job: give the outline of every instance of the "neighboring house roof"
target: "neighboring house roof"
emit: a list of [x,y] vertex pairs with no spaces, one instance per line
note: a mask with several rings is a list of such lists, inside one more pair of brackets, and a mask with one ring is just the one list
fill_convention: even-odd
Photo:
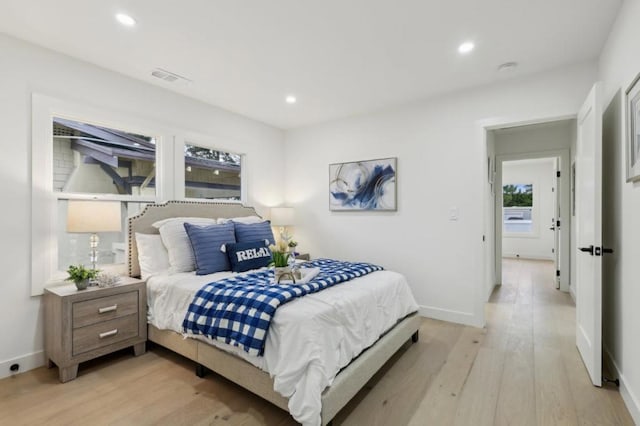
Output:
[[[113,179],[115,184],[123,188],[125,192],[131,193],[131,186],[140,185],[146,178],[142,176],[133,176],[123,177],[116,172],[114,168],[129,166],[131,160],[140,160],[154,162],[156,157],[156,148],[155,143],[132,134],[117,130],[55,117],[52,120],[59,125],[80,132],[81,136],[64,136],[71,140],[70,147],[85,156],[85,162],[91,162],[97,164]],[[186,155],[185,160],[185,165],[204,169],[240,173],[240,165],[228,162]],[[215,189],[241,190],[239,185],[208,182],[186,181],[185,185],[189,187],[203,187]],[[155,186],[155,177],[146,182],[151,187]]]

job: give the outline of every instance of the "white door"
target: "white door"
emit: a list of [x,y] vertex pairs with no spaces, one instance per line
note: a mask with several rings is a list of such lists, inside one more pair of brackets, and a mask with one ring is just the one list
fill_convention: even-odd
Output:
[[601,387],[602,346],[602,192],[602,114],[600,100],[600,83],[596,83],[589,94],[579,113],[577,123],[576,172],[576,214],[577,250],[575,254],[576,264],[576,329],[577,346],[594,385]]

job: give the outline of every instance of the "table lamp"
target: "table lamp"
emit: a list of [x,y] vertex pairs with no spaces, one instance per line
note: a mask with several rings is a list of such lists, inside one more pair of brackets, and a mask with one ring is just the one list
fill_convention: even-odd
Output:
[[295,224],[294,209],[290,207],[275,207],[271,209],[271,225],[280,227],[280,238],[288,243],[292,236],[288,232],[286,228],[287,226],[291,226]]
[[95,270],[98,257],[98,250],[99,238],[97,233],[104,232],[121,232],[121,203],[118,201],[91,201],[69,200],[67,208],[67,232],[72,233],[90,233],[90,259],[92,263],[92,269]]

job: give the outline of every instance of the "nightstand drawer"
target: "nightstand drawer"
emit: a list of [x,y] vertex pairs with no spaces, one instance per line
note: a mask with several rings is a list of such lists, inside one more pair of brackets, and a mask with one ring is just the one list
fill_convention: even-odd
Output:
[[92,325],[87,326],[73,331],[73,356],[86,352],[138,336],[138,313],[131,315]]
[[138,312],[138,291],[131,291],[126,293],[79,302],[73,303],[73,328],[75,329],[89,325],[133,314]]

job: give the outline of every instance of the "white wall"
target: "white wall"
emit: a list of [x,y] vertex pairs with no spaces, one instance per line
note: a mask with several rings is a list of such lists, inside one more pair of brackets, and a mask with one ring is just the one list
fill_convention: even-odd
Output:
[[[287,202],[297,208],[300,221],[295,233],[302,247],[313,255],[366,260],[403,272],[407,277],[423,313],[432,317],[475,324],[482,320],[482,305],[476,302],[481,299],[484,262],[482,235],[486,234],[483,210],[486,178],[486,148],[481,124],[487,120],[518,121],[544,117],[575,115],[595,79],[595,69],[591,63],[542,74],[522,80],[515,80],[411,104],[400,108],[290,131],[286,136],[287,178]],[[328,163],[388,157],[398,156],[398,211],[391,213],[330,212],[328,208]],[[452,207],[459,208],[459,220],[450,222],[449,213]]]
[[554,232],[549,229],[555,216],[554,212],[555,198],[555,159],[551,158],[529,160],[507,161],[502,163],[502,185],[513,184],[533,184],[532,231],[530,235],[520,235],[503,233],[503,242],[502,249],[503,257],[515,257],[532,259],[555,260],[555,255],[553,251],[555,245],[554,238]]
[[277,129],[100,68],[0,34],[0,114],[2,126],[0,169],[3,178],[0,192],[2,200],[2,220],[0,224],[0,267],[4,274],[0,288],[0,377],[6,375],[12,359],[19,359],[24,370],[42,363],[42,316],[39,297],[31,297],[30,271],[31,161],[31,94],[36,92],[108,109],[115,110],[211,136],[224,141],[235,151],[248,154],[248,204],[254,205],[263,213],[268,213],[263,207],[281,203],[283,196],[283,132]]
[[[546,151],[552,151],[560,149],[569,149],[571,146],[571,133],[576,125],[575,119],[567,119],[543,123],[499,129],[493,130],[496,134],[495,139],[495,147],[496,155],[502,156],[511,155],[536,153]],[[585,98],[588,93],[585,93]]]
[[603,81],[604,105],[603,141],[604,145],[603,186],[603,241],[605,245],[614,248],[615,252],[612,256],[605,256],[603,267],[603,341],[605,348],[605,359],[612,358],[621,382],[621,393],[637,424],[640,424],[640,298],[640,210],[640,184],[625,183],[625,156],[624,93],[633,79],[640,71],[640,57],[637,53],[640,36],[640,1],[628,0],[623,3],[613,30],[605,46],[599,62],[599,77]]

